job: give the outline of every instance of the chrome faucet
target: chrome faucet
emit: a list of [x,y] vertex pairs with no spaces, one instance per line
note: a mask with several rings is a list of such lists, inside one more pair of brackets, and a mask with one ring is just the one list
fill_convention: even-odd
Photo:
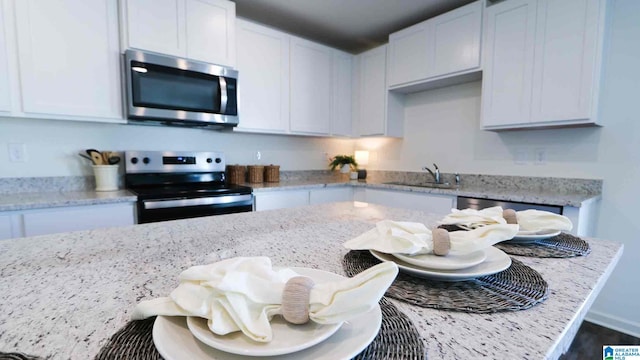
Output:
[[434,162],[433,166],[434,164],[435,171],[432,171],[432,170],[425,166],[421,169],[428,171],[434,179],[435,181],[435,183],[440,184],[441,182],[440,171],[437,165]]

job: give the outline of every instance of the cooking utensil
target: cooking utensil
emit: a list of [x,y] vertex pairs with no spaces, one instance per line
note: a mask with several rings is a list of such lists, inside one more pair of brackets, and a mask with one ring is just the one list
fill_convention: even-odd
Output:
[[110,165],[114,165],[119,163],[121,159],[120,157],[116,156],[110,156],[108,159],[108,164]]
[[104,163],[102,154],[98,151],[94,149],[87,149],[86,151],[89,156],[90,156],[92,160],[94,165],[103,165],[106,163]]
[[93,159],[91,157],[87,155],[82,153],[78,153],[79,156],[88,160],[92,162],[93,164]]

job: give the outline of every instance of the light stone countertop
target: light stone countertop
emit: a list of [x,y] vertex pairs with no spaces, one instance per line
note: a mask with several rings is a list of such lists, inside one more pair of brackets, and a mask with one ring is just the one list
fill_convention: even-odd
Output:
[[578,193],[560,189],[551,190],[541,189],[516,189],[508,187],[503,188],[483,186],[462,186],[458,188],[446,189],[399,185],[373,181],[312,180],[290,180],[277,183],[243,184],[253,188],[255,193],[274,191],[281,191],[336,187],[343,186],[351,186],[419,193],[469,197],[540,204],[550,205],[579,207],[588,202],[599,199],[599,194]]
[[105,204],[137,201],[137,197],[127,190],[99,192],[93,191],[65,191],[0,194],[0,211],[13,211],[43,208]]
[[[314,267],[344,275],[340,261],[347,252],[342,243],[370,229],[381,219],[421,221],[432,227],[442,215],[370,205],[363,207],[351,202],[343,202],[298,208],[226,215],[0,241],[0,352],[16,351],[57,359],[92,359],[109,338],[128,321],[135,304],[141,300],[165,296],[176,287],[178,274],[190,266],[234,256],[269,256],[276,266]],[[515,257],[539,272],[549,284],[550,294],[546,301],[528,310],[490,314],[473,314],[422,308],[392,300],[415,324],[426,347],[430,359],[471,359],[481,357],[515,359],[555,359],[568,348],[582,320],[621,256],[623,246],[618,242],[588,239],[593,251],[588,256],[564,259]]]

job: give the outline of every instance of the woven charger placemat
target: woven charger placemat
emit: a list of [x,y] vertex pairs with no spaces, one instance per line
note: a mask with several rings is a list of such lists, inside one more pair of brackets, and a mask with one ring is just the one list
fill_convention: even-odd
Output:
[[[590,253],[591,249],[588,243],[584,240],[571,234],[563,233],[559,235],[551,238],[540,240],[530,243],[515,243],[507,241],[493,245],[509,254],[522,256],[546,258],[564,258],[580,256],[584,256]],[[438,226],[448,231],[460,231],[461,229],[454,225],[442,225]]]
[[[426,360],[426,350],[415,327],[410,320],[393,305],[388,299],[382,298],[380,302],[382,314],[382,322],[380,331],[369,346],[353,359],[362,360],[385,359],[410,360]],[[95,358],[97,360],[126,359],[137,360],[163,360],[153,344],[152,331],[155,317],[144,320],[131,321],[110,338],[108,343],[103,347]]]
[[[548,295],[548,285],[538,272],[518,261],[512,258],[512,264],[508,269],[496,274],[480,277],[472,280],[455,282],[447,282],[415,277],[401,271],[396,279],[386,292],[387,296],[422,307],[478,313],[489,313],[503,311],[514,311],[527,309],[545,300]],[[353,276],[379,263],[368,251],[350,251],[343,259],[343,267],[349,276]]]

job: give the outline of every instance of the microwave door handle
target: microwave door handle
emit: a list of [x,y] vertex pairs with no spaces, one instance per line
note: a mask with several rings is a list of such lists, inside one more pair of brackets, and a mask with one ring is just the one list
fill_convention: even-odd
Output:
[[228,100],[227,89],[227,85],[225,77],[221,76],[219,76],[220,96],[220,111],[221,115],[226,113],[227,104]]

